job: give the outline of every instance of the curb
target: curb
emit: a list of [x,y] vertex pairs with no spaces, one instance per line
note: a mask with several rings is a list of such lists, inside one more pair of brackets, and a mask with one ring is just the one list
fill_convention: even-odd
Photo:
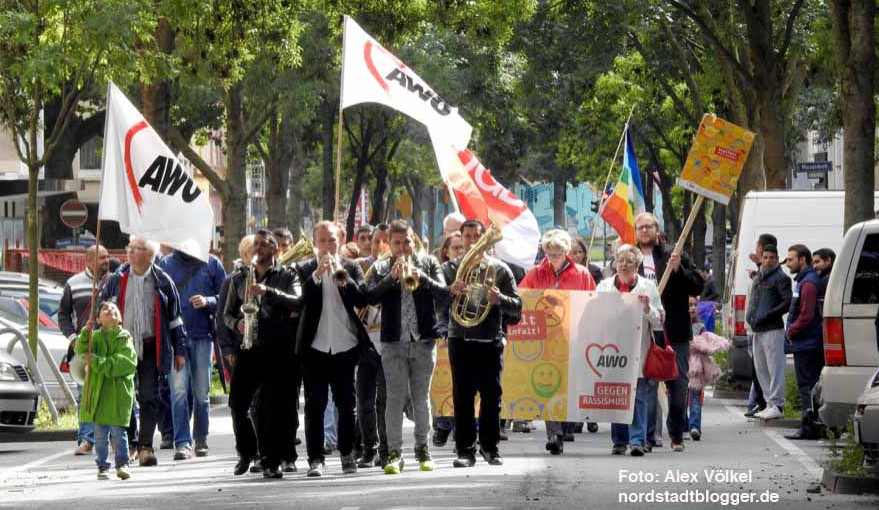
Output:
[[754,418],[754,424],[759,427],[772,428],[788,428],[795,429],[800,428],[801,420],[793,419],[782,419],[770,420],[768,421]]
[[212,395],[208,398],[210,398],[210,405],[215,406],[223,406],[228,405],[228,401],[229,399],[228,395]]
[[72,429],[70,430],[48,431],[41,431],[35,430],[28,433],[0,433],[0,443],[36,442],[45,442],[68,441],[75,442],[77,438],[78,430]]
[[879,477],[862,477],[841,475],[829,469],[825,469],[822,480],[822,484],[831,492],[841,494],[879,494]]

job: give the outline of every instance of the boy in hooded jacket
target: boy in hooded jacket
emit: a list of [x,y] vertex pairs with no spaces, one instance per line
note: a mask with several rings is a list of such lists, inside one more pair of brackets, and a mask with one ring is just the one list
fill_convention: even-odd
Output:
[[118,478],[124,480],[129,478],[129,451],[127,431],[134,398],[134,378],[138,361],[131,335],[121,327],[121,313],[113,302],[104,302],[99,309],[98,321],[100,328],[93,331],[90,343],[88,337],[93,325],[91,320],[81,332],[76,347],[76,355],[84,356],[88,368],[85,385],[85,394],[80,411],[80,419],[95,424],[95,449],[99,480],[109,479],[110,464],[108,460],[110,438],[114,441],[116,474]]

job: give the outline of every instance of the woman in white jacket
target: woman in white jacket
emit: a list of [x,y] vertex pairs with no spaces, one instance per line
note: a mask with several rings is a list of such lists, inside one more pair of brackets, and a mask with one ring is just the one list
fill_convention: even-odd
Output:
[[613,455],[622,455],[626,453],[627,445],[631,447],[630,452],[632,456],[643,456],[645,452],[647,421],[647,396],[650,392],[650,386],[657,383],[643,377],[643,363],[652,338],[652,329],[662,327],[664,311],[658,289],[652,281],[638,275],[637,271],[642,259],[641,250],[631,245],[625,244],[616,249],[615,262],[617,273],[614,277],[602,280],[597,287],[596,292],[632,293],[638,295],[643,307],[643,318],[641,352],[642,365],[637,383],[634,412],[631,424],[612,424]]

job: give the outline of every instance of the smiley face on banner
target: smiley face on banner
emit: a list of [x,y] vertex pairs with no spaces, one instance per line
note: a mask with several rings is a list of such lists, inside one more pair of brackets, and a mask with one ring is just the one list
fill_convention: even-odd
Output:
[[533,398],[524,397],[512,402],[509,406],[511,416],[515,416],[524,419],[538,419],[542,417],[544,408],[543,404]]
[[519,340],[511,341],[509,345],[515,358],[524,362],[532,362],[541,358],[544,351],[544,342],[541,338],[540,340]]
[[555,395],[561,386],[563,381],[563,376],[560,370],[555,364],[544,363],[535,367],[531,374],[531,384],[536,396],[544,398],[549,398]]

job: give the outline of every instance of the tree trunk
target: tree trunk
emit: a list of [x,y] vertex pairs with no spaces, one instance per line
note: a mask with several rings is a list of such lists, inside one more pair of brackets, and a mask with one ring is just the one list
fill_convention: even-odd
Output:
[[371,165],[376,182],[376,184],[372,199],[372,216],[371,221],[373,225],[385,222],[386,212],[386,197],[389,185],[388,180],[388,171],[384,161],[375,160]]
[[567,231],[566,197],[567,182],[562,178],[556,178],[553,182],[553,210],[554,224]]
[[327,97],[324,97],[323,104],[321,109],[322,113],[322,164],[323,168],[322,189],[322,218],[326,220],[331,220],[336,221],[333,217],[335,206],[335,178],[333,161],[334,155],[334,130],[336,122],[336,107],[331,103]]
[[286,226],[286,215],[288,187],[293,156],[292,139],[291,133],[292,113],[283,113],[280,120],[273,119],[269,129],[269,142],[264,160],[267,182],[266,191],[268,224],[270,228]]
[[[292,163],[289,169],[289,177],[288,181],[289,193],[286,210],[287,226],[292,229],[297,229],[303,227],[303,213],[305,200],[302,190],[302,182],[306,172],[308,161],[308,156],[305,152],[303,137],[303,129],[297,126],[292,129],[291,137],[292,155]],[[294,231],[294,237],[296,237],[296,231]]]
[[[428,238],[432,245],[436,244],[435,220],[437,203],[437,192],[435,188],[431,186],[427,190],[429,194],[428,205]],[[438,248],[440,246],[434,246],[434,248]]]
[[724,296],[725,291],[724,287],[726,279],[725,271],[726,251],[726,207],[719,203],[714,202],[712,206],[713,239],[712,240],[712,255],[711,260],[713,277],[721,296]]
[[[773,93],[762,90],[761,94],[760,136],[763,140],[762,158],[765,171],[766,189],[775,190],[786,190],[788,169],[786,161],[785,136],[785,113],[782,107],[782,96],[781,92]],[[772,88],[780,88],[779,84]]]
[[240,241],[246,234],[246,212],[247,202],[245,144],[242,140],[244,133],[242,86],[238,84],[230,87],[225,94],[227,158],[226,174],[226,182],[228,186],[228,195],[223,198],[223,222],[224,228],[223,259],[224,265],[228,268],[232,267],[232,263],[238,256],[238,245]]
[[706,254],[705,243],[707,230],[706,213],[706,207],[704,203],[697,213],[693,226],[691,234],[692,243],[691,254],[693,262],[699,267],[704,266],[706,259]]
[[854,0],[848,1],[830,0],[830,6],[833,23],[833,34],[835,42],[835,62],[840,85],[840,95],[844,133],[843,161],[844,159],[845,201],[844,226],[846,230],[856,223],[873,218],[874,214],[876,110],[874,101],[876,61],[874,35],[876,5],[874,0]]
[[[163,140],[168,140],[168,131],[170,127],[169,88],[168,82],[164,80],[141,84],[141,93],[143,104],[144,116],[149,123]],[[174,33],[167,18],[162,17],[158,20],[156,28],[155,41],[159,50],[166,54],[170,54],[174,48]]]
[[[39,310],[38,274],[39,268],[39,254],[40,224],[39,219],[40,213],[37,208],[37,194],[39,178],[39,166],[30,161],[28,165],[29,182],[27,200],[25,236],[28,252],[28,272],[30,276],[28,297],[30,310]],[[37,344],[39,329],[39,313],[28,313],[28,342],[35,359],[38,355]],[[27,156],[35,159],[36,144],[30,144],[34,155]],[[34,140],[35,136],[30,138]]]

